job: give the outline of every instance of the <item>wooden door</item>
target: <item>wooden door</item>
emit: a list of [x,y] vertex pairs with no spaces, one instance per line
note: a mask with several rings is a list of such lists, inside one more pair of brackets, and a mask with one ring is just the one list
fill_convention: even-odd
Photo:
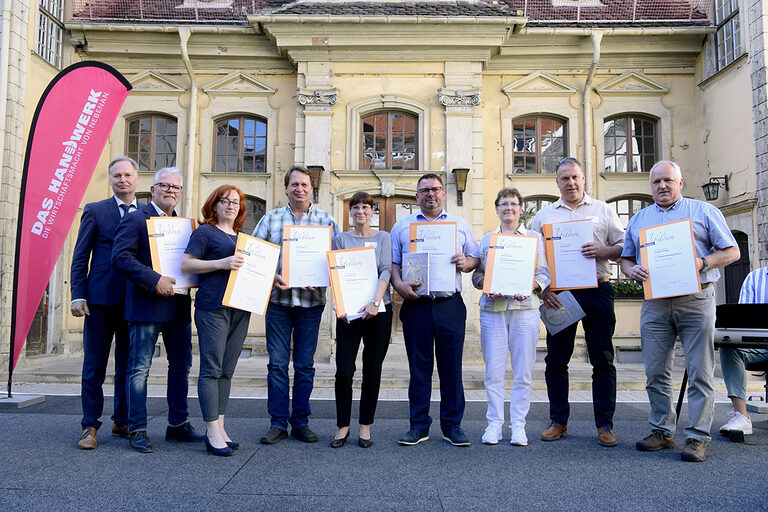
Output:
[[47,341],[47,323],[48,303],[49,293],[47,286],[34,317],[27,337],[25,348],[26,356],[41,355],[46,353]]
[[[410,196],[396,196],[392,197],[376,196],[372,196],[374,201],[374,213],[371,220],[371,228],[390,232],[397,221],[410,214],[416,212],[419,208],[414,197]],[[399,309],[403,299],[391,288],[392,301],[394,306],[393,333],[401,332],[401,324],[399,318]],[[349,214],[349,200],[344,201],[343,228],[346,232],[352,229],[352,225]]]

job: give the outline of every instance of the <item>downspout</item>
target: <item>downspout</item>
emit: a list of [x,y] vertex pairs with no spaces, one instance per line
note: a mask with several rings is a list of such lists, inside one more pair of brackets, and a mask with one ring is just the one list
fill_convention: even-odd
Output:
[[187,216],[193,216],[192,211],[192,203],[193,197],[191,187],[194,176],[194,164],[196,133],[197,101],[197,86],[195,74],[188,54],[187,45],[191,32],[190,27],[178,27],[180,42],[181,56],[190,78],[190,99],[188,115],[187,136],[187,153],[185,159],[186,170],[185,175],[185,184],[187,188],[187,192],[184,197],[184,207],[183,214]]
[[585,175],[585,192],[591,194],[593,157],[592,150],[593,141],[592,132],[591,87],[600,57],[601,49],[600,45],[603,35],[603,31],[590,31],[590,35],[593,47],[593,56],[589,71],[582,92],[582,125],[584,152],[583,168]]
[[0,131],[0,184],[2,184],[4,177],[5,155],[5,143],[7,118],[6,120],[7,106],[8,80],[9,75],[8,70],[9,66],[10,44],[11,16],[11,5],[14,0],[0,0],[2,7],[2,12],[0,15],[0,31],[2,38],[0,41],[0,122],[2,123]]

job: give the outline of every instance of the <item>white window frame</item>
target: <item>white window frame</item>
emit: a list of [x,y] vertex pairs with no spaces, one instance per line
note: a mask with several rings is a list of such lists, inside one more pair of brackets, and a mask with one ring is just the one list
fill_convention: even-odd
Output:
[[726,67],[733,62],[739,57],[745,53],[745,48],[742,40],[740,14],[740,0],[715,0],[714,5],[716,29],[715,36],[716,68],[720,70]]
[[39,7],[36,53],[55,67],[61,69],[62,61],[62,51],[65,28],[63,23],[64,9],[64,0],[40,0]]

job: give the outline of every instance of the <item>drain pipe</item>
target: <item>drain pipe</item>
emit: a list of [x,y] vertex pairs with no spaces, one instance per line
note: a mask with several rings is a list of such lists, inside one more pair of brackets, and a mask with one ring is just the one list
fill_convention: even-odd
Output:
[[[190,78],[190,101],[188,115],[187,146],[187,153],[185,159],[186,170],[185,175],[185,185],[190,188],[194,177],[194,163],[196,132],[197,102],[198,98],[196,77],[188,53],[187,44],[192,31],[189,27],[178,27],[180,42],[181,56]],[[194,216],[192,213],[192,202],[193,198],[192,189],[188,188],[187,194],[185,194],[183,214],[187,216]]]
[[591,195],[593,158],[592,147],[593,143],[592,120],[591,87],[600,57],[603,31],[590,31],[590,35],[593,47],[593,55],[589,71],[582,92],[582,124],[584,151],[584,165],[583,169],[585,174],[585,191]]
[[2,6],[2,10],[0,16],[0,33],[3,37],[0,41],[0,123],[2,123],[0,131],[0,165],[0,184],[3,183],[5,159],[4,157],[5,145],[7,103],[8,81],[8,69],[10,54],[11,8],[12,0],[0,0]]

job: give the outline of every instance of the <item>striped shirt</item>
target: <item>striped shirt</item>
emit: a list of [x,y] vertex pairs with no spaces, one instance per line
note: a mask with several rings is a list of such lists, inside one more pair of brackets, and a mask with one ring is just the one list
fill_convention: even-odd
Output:
[[[267,212],[260,220],[253,232],[253,236],[282,247],[283,233],[283,227],[287,225],[318,226],[330,226],[332,231],[332,239],[341,233],[336,222],[330,214],[317,208],[312,204],[297,221],[289,205]],[[326,287],[318,287],[313,290],[301,288],[291,288],[287,290],[280,290],[277,286],[273,286],[270,299],[271,303],[287,306],[310,307],[325,305]],[[282,274],[282,251],[276,269],[277,275]]]

